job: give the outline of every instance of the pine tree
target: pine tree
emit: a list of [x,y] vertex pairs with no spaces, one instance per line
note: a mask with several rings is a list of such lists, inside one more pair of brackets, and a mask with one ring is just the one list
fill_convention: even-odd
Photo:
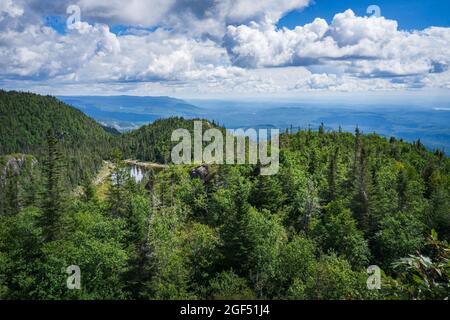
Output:
[[328,168],[328,177],[327,175],[328,185],[327,198],[327,202],[330,202],[335,200],[337,195],[337,181],[336,183],[338,166],[339,149],[340,148],[336,147],[333,153],[330,157]]
[[260,175],[251,197],[252,201],[251,202],[254,206],[260,210],[266,209],[275,214],[281,207],[286,197],[283,193],[282,187],[279,182],[275,177],[271,176],[264,176]]
[[358,160],[360,158],[361,152],[361,147],[362,143],[361,138],[361,133],[359,127],[357,126],[355,130],[355,135],[354,154],[353,173],[354,177],[356,175]]
[[323,122],[322,122],[319,128],[319,135],[321,135],[325,134],[325,127]]
[[240,275],[246,275],[244,272],[244,267],[247,263],[251,247],[251,240],[245,231],[247,226],[251,207],[248,202],[251,190],[250,186],[243,178],[238,176],[239,173],[234,170],[227,172],[230,175],[226,183],[229,184],[228,190],[221,189],[220,196],[216,196],[214,205],[216,209],[222,211],[224,222],[221,231],[221,236],[223,243],[222,253],[224,257],[224,264],[226,268],[230,268]]
[[96,191],[93,183],[91,178],[90,177],[86,177],[83,182],[82,186],[83,190],[84,201],[87,202],[96,201],[97,199]]
[[108,202],[110,211],[113,216],[120,217],[125,217],[130,210],[130,205],[129,192],[131,187],[130,184],[131,181],[130,174],[127,169],[122,160],[122,155],[120,150],[116,149],[113,153],[113,159],[114,169],[111,174],[111,185],[108,194]]
[[448,192],[450,185],[450,181],[443,176],[440,171],[434,171],[429,180],[430,204],[427,211],[426,222],[429,229],[434,229],[440,234],[443,239],[450,241],[450,196]]
[[59,143],[53,132],[50,129],[47,134],[47,158],[44,164],[44,172],[46,180],[42,206],[43,212],[40,223],[42,228],[45,239],[49,241],[56,239],[59,227],[59,222],[63,209],[63,190],[61,185],[62,169],[62,157],[59,148]]
[[6,168],[7,174],[5,181],[6,186],[5,187],[5,214],[10,215],[14,215],[18,213],[20,209],[19,206],[19,190],[18,173],[14,172],[14,168]]
[[354,149],[355,154],[352,177],[353,181],[349,181],[353,184],[353,198],[351,204],[352,211],[361,228],[367,231],[367,227],[369,216],[369,200],[370,178],[368,161],[369,159],[367,148],[363,145],[359,129],[357,127],[356,131],[355,150]]
[[407,188],[408,180],[407,175],[404,169],[401,169],[399,173],[397,178],[397,182],[398,202],[398,211],[401,211],[405,209],[407,201]]

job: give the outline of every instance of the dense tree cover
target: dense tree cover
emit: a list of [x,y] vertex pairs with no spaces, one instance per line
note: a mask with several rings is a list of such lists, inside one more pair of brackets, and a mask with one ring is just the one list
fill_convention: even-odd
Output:
[[6,155],[16,153],[31,154],[42,160],[47,148],[47,134],[50,130],[57,139],[61,141],[61,151],[64,156],[64,164],[67,168],[66,173],[70,176],[65,182],[70,186],[76,186],[86,177],[93,174],[101,165],[103,160],[109,156],[113,135],[105,130],[101,125],[78,110],[63,103],[53,97],[12,91],[8,92],[0,90],[0,155]]
[[[420,143],[410,144],[394,139],[387,140],[374,134],[330,132],[324,130],[282,134],[281,139],[280,172],[273,176],[260,176],[260,165],[218,165],[209,167],[212,177],[206,181],[189,176],[193,166],[171,166],[158,173],[149,170],[143,182],[136,184],[122,158],[165,161],[170,150],[170,132],[179,126],[192,129],[192,121],[175,118],[157,122],[138,131],[117,138],[111,158],[114,164],[106,197],[97,196],[98,188],[88,178],[81,181],[82,192],[73,194],[67,185],[65,144],[51,131],[47,133],[41,162],[30,156],[19,155],[2,157],[0,232],[0,298],[9,299],[336,299],[443,299],[449,297],[450,185],[450,161],[441,151],[429,152]],[[367,290],[367,270],[371,264],[382,268],[381,290]],[[81,271],[81,290],[69,290],[66,286],[67,266],[78,265]],[[14,159],[24,159],[23,170],[14,170]],[[37,179],[42,182],[37,186],[32,184]]]
[[170,163],[171,159],[171,150],[179,142],[171,142],[171,137],[174,130],[181,129],[185,129],[190,132],[193,144],[194,133],[193,121],[202,121],[202,132],[212,128],[224,129],[218,127],[215,123],[200,119],[188,120],[178,117],[172,117],[172,118],[157,120],[153,123],[142,127],[136,130],[124,134],[119,137],[116,142],[118,146],[122,151],[125,158],[138,159],[142,161],[148,161],[160,163]]
[[14,155],[0,156],[0,215],[12,215],[17,214],[20,210],[36,203],[39,198],[39,194],[41,191],[41,173],[37,159],[33,156],[21,154],[12,154]]

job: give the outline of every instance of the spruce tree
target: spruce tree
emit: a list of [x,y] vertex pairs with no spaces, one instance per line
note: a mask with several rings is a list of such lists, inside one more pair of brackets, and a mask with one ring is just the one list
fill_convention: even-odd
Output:
[[111,174],[111,185],[108,194],[108,203],[110,211],[113,216],[125,218],[130,211],[130,195],[134,190],[135,185],[132,180],[128,169],[122,160],[122,155],[120,150],[116,149],[113,153],[113,160],[114,168]]
[[319,135],[321,135],[325,134],[325,126],[323,122],[322,122],[319,128]]
[[337,195],[337,181],[336,183],[338,166],[339,149],[340,148],[336,147],[333,152],[330,156],[328,168],[328,174],[327,179],[328,181],[327,202],[330,202],[335,200]]
[[97,199],[96,190],[91,178],[88,176],[89,177],[85,178],[82,184],[83,194],[83,198],[85,202],[89,202],[94,201],[94,203]]
[[53,132],[50,129],[47,134],[47,157],[44,163],[45,187],[42,206],[43,212],[40,223],[42,228],[45,239],[49,241],[56,239],[59,226],[59,222],[63,209],[63,190],[61,185],[62,169],[62,157],[59,148],[59,143]]
[[356,130],[355,151],[354,158],[353,171],[351,177],[352,181],[349,182],[353,184],[353,198],[351,202],[351,208],[356,219],[359,223],[359,226],[365,230],[367,230],[367,226],[369,217],[369,196],[370,182],[369,163],[368,165],[369,156],[367,148],[363,144],[358,127]]
[[14,172],[14,168],[6,168],[7,174],[5,181],[6,186],[5,187],[5,214],[10,215],[14,215],[18,213],[20,208],[19,207],[19,188],[18,173]]
[[264,176],[260,175],[258,179],[254,189],[251,195],[251,204],[260,210],[266,209],[275,214],[282,206],[284,202],[286,197],[283,193],[282,187],[279,181],[275,177],[271,176]]

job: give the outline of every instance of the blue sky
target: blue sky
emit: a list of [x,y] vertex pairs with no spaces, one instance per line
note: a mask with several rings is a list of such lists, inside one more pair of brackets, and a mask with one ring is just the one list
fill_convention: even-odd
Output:
[[[292,29],[299,25],[310,23],[319,17],[331,22],[335,14],[351,8],[357,14],[362,16],[367,14],[367,8],[371,5],[379,5],[382,15],[387,18],[396,20],[401,30],[420,30],[431,26],[446,27],[450,27],[450,1],[440,0],[379,0],[375,1],[371,0],[316,0],[305,8],[288,12],[277,24],[278,27],[286,27]],[[65,16],[48,16],[44,17],[45,23],[64,35],[65,31]],[[124,34],[133,25],[111,24],[111,32],[118,34]],[[148,28],[144,27],[143,29],[153,30],[156,28]]]
[[[130,1],[86,0],[1,0],[0,8],[0,88],[26,90],[58,95],[101,94],[167,95],[181,97],[224,97],[247,96],[292,97],[313,94],[334,96],[342,93],[360,95],[370,92],[408,95],[409,92],[450,94],[450,1],[388,0],[369,1],[363,0],[225,0],[219,1],[173,0],[138,0]],[[66,27],[68,5],[79,5],[82,19]],[[381,11],[381,17],[371,17],[366,13],[369,5],[378,5]]]
[[450,1],[444,0],[345,0],[315,0],[315,3],[301,10],[295,10],[287,14],[277,25],[284,27],[293,28],[298,25],[312,22],[316,17],[321,17],[330,22],[336,13],[345,11],[347,9],[351,9],[359,15],[365,15],[369,5],[378,5],[386,18],[397,20],[399,24],[399,28],[404,30],[419,29],[423,29],[430,26],[450,27]]

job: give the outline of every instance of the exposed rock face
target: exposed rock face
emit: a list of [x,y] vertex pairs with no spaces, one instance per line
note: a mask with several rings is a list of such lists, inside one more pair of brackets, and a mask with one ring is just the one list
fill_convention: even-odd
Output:
[[22,209],[34,203],[39,191],[40,173],[38,166],[38,161],[33,156],[21,154],[14,154],[12,155],[0,156],[0,216],[18,213]]
[[38,161],[33,157],[28,155],[20,154],[15,155],[10,155],[1,157],[0,168],[0,183],[3,185],[8,175],[20,176],[25,170],[27,168],[33,169],[37,165]]
[[145,189],[149,191],[152,191],[154,187],[154,181],[153,179],[149,179],[148,183],[145,185]]
[[210,173],[210,169],[208,165],[202,165],[190,171],[190,176],[192,179],[196,179],[197,178],[203,181],[203,182],[207,182],[209,181],[211,177]]

